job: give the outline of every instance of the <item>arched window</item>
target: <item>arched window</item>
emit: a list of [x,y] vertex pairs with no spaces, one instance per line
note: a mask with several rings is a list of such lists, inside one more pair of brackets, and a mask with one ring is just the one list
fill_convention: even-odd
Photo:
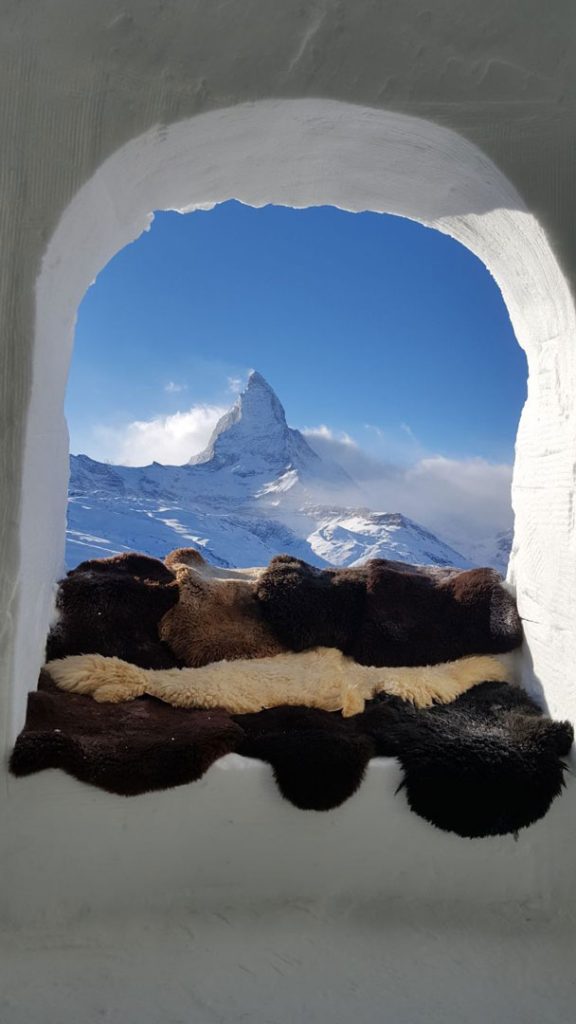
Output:
[[320,207],[301,210],[272,206],[258,209],[231,202],[183,217],[175,213],[157,213],[149,231],[115,257],[89,289],[80,308],[66,403],[72,450],[66,560],[69,569],[86,559],[134,549],[162,558],[173,548],[192,543],[221,565],[265,564],[280,551],[321,565],[355,566],[372,557],[463,567],[488,563],[506,574],[513,524],[510,490],[515,434],[526,393],[525,356],[517,345],[499,289],[481,262],[454,239],[401,217]]
[[61,571],[64,542],[68,448],[63,402],[77,308],[89,284],[111,257],[146,228],[151,210],[205,208],[234,197],[254,207],[269,203],[297,207],[328,205],[343,209],[394,213],[433,226],[462,242],[485,263],[499,285],[519,343],[528,355],[528,396],[519,427],[513,485],[515,532],[510,575],[516,587],[527,640],[526,685],[542,684],[552,713],[573,712],[566,682],[576,651],[574,631],[562,628],[576,587],[574,564],[567,556],[571,527],[572,434],[569,415],[574,391],[574,370],[570,343],[574,329],[574,313],[568,289],[540,226],[507,180],[479,150],[450,131],[418,119],[330,101],[264,101],[210,113],[134,140],[109,158],[69,205],[48,247],[38,282],[33,394],[29,406],[20,521],[20,589],[16,624],[13,678],[13,724],[16,729],[22,720],[25,694],[36,678],[51,608],[53,582]]

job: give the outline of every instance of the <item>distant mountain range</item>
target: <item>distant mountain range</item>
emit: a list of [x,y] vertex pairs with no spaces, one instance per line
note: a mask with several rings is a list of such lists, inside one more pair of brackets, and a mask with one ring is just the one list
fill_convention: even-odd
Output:
[[[196,546],[210,561],[222,566],[264,565],[277,553],[290,553],[317,565],[351,566],[376,557],[446,566],[469,567],[474,564],[491,564],[502,570],[506,565],[511,539],[506,533],[467,557],[400,512],[378,512],[367,508],[362,490],[339,464],[320,457],[300,432],[288,426],[281,402],[260,373],[252,372],[244,392],[216,426],[205,450],[180,467],[153,464],[140,468],[103,464],[83,455],[71,456],[66,559],[69,569],[85,559],[104,556],[132,549],[160,557],[176,546]],[[346,492],[347,507],[338,503],[338,495]],[[359,503],[349,508],[350,496]]]

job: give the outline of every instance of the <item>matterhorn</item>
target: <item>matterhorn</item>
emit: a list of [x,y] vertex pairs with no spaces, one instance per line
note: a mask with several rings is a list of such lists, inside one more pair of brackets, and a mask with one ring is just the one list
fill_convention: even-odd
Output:
[[278,553],[290,553],[318,566],[351,566],[375,557],[442,566],[468,567],[472,563],[425,528],[395,510],[370,510],[360,486],[336,463],[319,456],[301,432],[288,426],[280,399],[260,373],[253,371],[233,407],[219,420],[205,449],[182,466],[150,465],[140,468],[102,464],[83,455],[71,456],[66,563],[70,569],[83,560],[134,549],[159,557],[178,546],[196,546],[209,561],[221,566],[263,565]]

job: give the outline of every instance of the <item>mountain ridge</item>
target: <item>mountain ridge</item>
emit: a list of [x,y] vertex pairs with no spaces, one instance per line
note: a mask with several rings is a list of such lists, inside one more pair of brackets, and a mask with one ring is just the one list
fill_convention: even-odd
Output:
[[[374,557],[466,568],[474,563],[423,526],[399,512],[371,510],[361,489],[343,468],[319,455],[299,431],[289,426],[279,398],[262,375],[253,370],[243,392],[216,425],[205,449],[182,466],[168,466],[153,462],[143,468],[103,464],[85,455],[71,455],[66,559],[69,569],[82,560],[135,549],[160,557],[176,546],[195,546],[211,560],[224,566],[264,564],[275,554],[289,553],[320,566],[357,564]],[[339,505],[338,494],[344,488],[354,504]]]

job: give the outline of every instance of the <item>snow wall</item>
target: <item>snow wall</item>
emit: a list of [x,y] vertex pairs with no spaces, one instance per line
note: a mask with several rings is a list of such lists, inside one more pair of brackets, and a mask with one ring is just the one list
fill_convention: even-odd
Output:
[[[230,199],[304,207],[319,204],[403,214],[453,235],[484,261],[500,287],[529,367],[528,396],[518,433],[513,492],[516,528],[510,573],[525,626],[524,681],[556,714],[576,719],[576,532],[574,518],[576,407],[574,276],[576,262],[574,13],[571,2],[559,0],[544,14],[537,0],[417,2],[321,0],[192,4],[183,0],[57,0],[48,6],[27,2],[0,10],[0,116],[4,136],[0,214],[3,260],[0,283],[1,672],[0,707],[4,754],[23,720],[26,692],[34,687],[62,558],[68,465],[63,400],[77,308],[87,287],[113,254],[144,230],[154,209],[188,210]],[[572,874],[574,799],[572,791],[521,841],[464,842],[415,824],[392,790],[389,767],[373,765],[369,788],[338,813],[311,817],[288,810],[270,790],[266,766],[247,769],[237,759],[211,770],[206,783],[129,802],[90,792],[55,773],[17,783],[5,774],[1,800],[0,872],[9,975],[0,1000],[2,1022],[46,1020],[47,992],[58,1020],[256,1021],[382,1019],[387,1005],[393,1022],[484,1020],[487,1000],[493,1019],[562,1022],[569,1019]]]

